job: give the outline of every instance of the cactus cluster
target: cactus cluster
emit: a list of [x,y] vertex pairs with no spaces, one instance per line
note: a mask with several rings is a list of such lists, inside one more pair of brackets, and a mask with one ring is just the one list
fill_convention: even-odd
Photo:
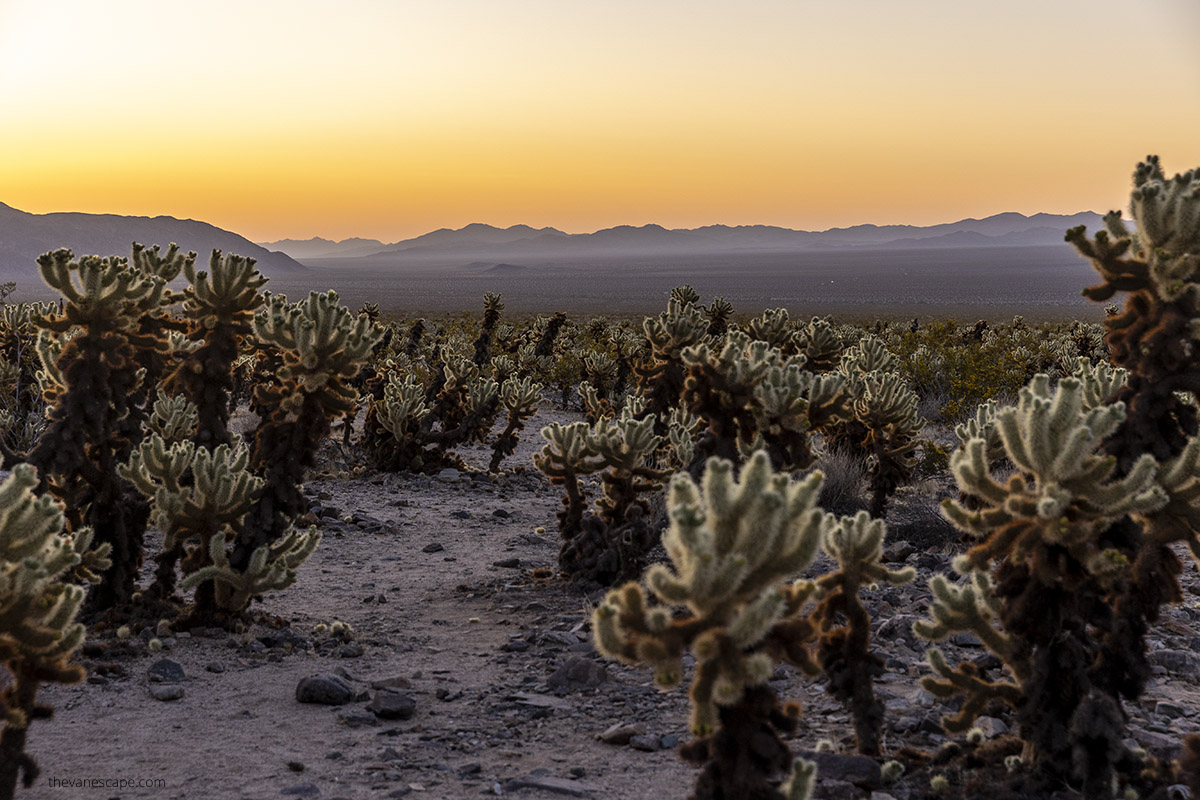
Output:
[[0,486],[0,662],[7,673],[0,696],[0,797],[12,798],[19,779],[27,789],[32,786],[40,771],[25,747],[29,726],[34,720],[48,718],[53,710],[37,702],[38,687],[46,683],[77,683],[85,677],[83,668],[68,661],[84,639],[84,626],[75,620],[86,591],[71,581],[72,573],[88,558],[92,566],[103,570],[109,547],[91,548],[91,532],[85,529],[65,535],[62,505],[47,495],[34,495],[39,482],[35,468],[19,463]]
[[[655,564],[646,569],[642,583],[631,582],[609,592],[593,618],[597,649],[607,657],[652,667],[658,687],[668,689],[684,680],[683,657],[689,651],[696,662],[689,695],[692,703],[691,730],[699,739],[684,749],[684,757],[703,765],[694,797],[804,797],[813,779],[813,765],[793,761],[779,735],[796,729],[799,711],[796,705],[781,706],[767,682],[779,662],[789,663],[811,675],[826,674],[830,689],[853,713],[861,751],[874,755],[879,751],[883,707],[873,696],[872,679],[882,672],[881,661],[869,651],[870,620],[858,594],[863,586],[880,581],[899,583],[912,579],[912,571],[892,572],[880,564],[885,525],[866,516],[837,519],[816,506],[823,477],[818,471],[797,482],[772,469],[768,454],[755,452],[736,479],[731,461],[711,458],[699,486],[684,472],[671,481],[668,503],[671,524],[662,537],[671,565]],[[796,578],[823,548],[837,562],[837,569],[812,581]],[[794,774],[782,789],[775,789],[772,779],[791,768]]]

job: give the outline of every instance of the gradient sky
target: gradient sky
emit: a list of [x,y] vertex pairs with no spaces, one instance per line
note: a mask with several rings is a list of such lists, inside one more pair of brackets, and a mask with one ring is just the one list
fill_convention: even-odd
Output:
[[1067,213],[1124,206],[1133,166],[1148,153],[1158,153],[1170,173],[1200,165],[1200,2],[1196,0],[1016,0],[982,3],[959,0],[437,0],[192,0],[0,0],[0,201],[31,212],[86,211],[202,219],[255,239],[368,236],[388,241],[469,223],[550,225],[573,232],[652,221],[669,227],[763,223],[813,230],[866,222],[928,224],[1007,211]]

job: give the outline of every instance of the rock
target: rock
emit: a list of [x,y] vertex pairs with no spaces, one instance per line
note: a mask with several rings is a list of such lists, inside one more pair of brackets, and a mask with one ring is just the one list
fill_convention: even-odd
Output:
[[853,784],[842,780],[830,779],[823,778],[818,771],[817,784],[812,795],[813,800],[860,800],[863,792]]
[[899,614],[886,619],[877,630],[873,637],[875,640],[889,642],[900,641],[917,651],[920,642],[912,630],[912,625],[921,618],[910,614]]
[[320,795],[320,789],[315,783],[309,782],[302,783],[287,787],[281,790],[280,794],[289,796],[304,797],[315,797]]
[[600,787],[579,781],[563,779],[545,775],[530,774],[529,776],[511,779],[504,786],[505,790],[510,791],[525,788],[539,789],[556,794],[578,797],[584,797],[591,793],[600,791]]
[[680,738],[677,734],[665,734],[660,739],[660,743],[663,749],[671,749],[679,745]]
[[297,633],[291,627],[284,627],[257,638],[268,648],[300,649],[305,650],[311,647],[311,642],[303,636]]
[[177,683],[186,680],[185,671],[180,663],[168,658],[160,658],[148,668],[148,677],[151,682],[160,683]]
[[457,773],[459,777],[475,775],[482,773],[482,765],[476,761],[462,766],[458,769]]
[[1169,672],[1190,677],[1197,677],[1200,673],[1200,655],[1187,651],[1163,649],[1165,650],[1152,650],[1148,655],[1149,662],[1153,665],[1160,666]]
[[614,745],[627,745],[632,737],[646,734],[646,729],[642,723],[616,723],[596,736],[603,743]]
[[1009,726],[1001,720],[997,718],[989,716],[979,716],[973,726],[982,730],[986,738],[991,739],[1009,732]]
[[635,735],[629,740],[629,744],[633,749],[646,752],[655,752],[661,748],[661,744],[658,736],[646,734],[644,735]]
[[557,690],[569,691],[595,688],[608,680],[607,670],[603,665],[589,658],[580,656],[572,656],[553,673],[547,682],[550,687]]
[[434,553],[444,551],[445,547],[441,544],[436,542],[427,545],[421,550],[425,553]]
[[416,700],[410,695],[386,689],[378,691],[367,708],[379,718],[390,720],[408,720],[414,716],[416,709]]
[[864,756],[811,751],[806,751],[799,754],[804,758],[817,764],[817,774],[820,781],[843,781],[864,789],[877,789],[881,787],[881,767],[874,759]]
[[356,693],[347,681],[339,676],[331,674],[321,674],[302,679],[297,685],[295,695],[298,702],[331,705],[342,705],[355,699]]
[[493,562],[493,565],[502,568],[518,568],[520,565],[520,558],[511,558]]
[[377,717],[371,713],[352,711],[347,711],[338,713],[338,722],[350,728],[369,727],[377,726],[379,722]]
[[150,693],[153,698],[160,701],[171,701],[179,699],[184,696],[184,688],[176,684],[164,684],[162,685],[154,685],[149,687]]
[[492,516],[498,518],[502,519],[506,519],[510,517],[510,513],[506,510],[502,509],[498,509],[492,512]]
[[1172,760],[1179,756],[1182,748],[1181,740],[1176,736],[1172,736],[1136,727],[1131,727],[1130,733],[1140,746],[1157,757]]
[[1186,708],[1178,704],[1167,701],[1158,701],[1155,706],[1155,713],[1165,716],[1171,719],[1187,716],[1189,713]]
[[445,468],[438,473],[436,477],[439,482],[452,483],[459,481],[460,477],[460,471],[454,468]]
[[226,668],[221,662],[217,662],[213,661],[205,665],[205,670],[211,673],[219,674],[224,672]]
[[529,649],[531,645],[529,642],[523,639],[515,639],[501,646],[499,650],[506,652],[523,652]]
[[461,519],[471,519],[471,513],[465,510],[459,510],[451,513],[450,516],[454,518]]

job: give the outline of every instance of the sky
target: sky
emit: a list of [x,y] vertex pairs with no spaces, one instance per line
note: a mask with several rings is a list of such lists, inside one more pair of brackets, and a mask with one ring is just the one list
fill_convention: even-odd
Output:
[[1136,161],[1156,152],[1169,173],[1200,166],[1200,0],[1009,0],[983,3],[960,0],[401,0],[0,0],[0,201],[29,212],[76,211],[200,219],[254,239],[369,237],[391,242],[445,226],[530,224],[580,232],[621,224],[770,224],[812,230],[866,223],[930,224],[1009,211],[1067,213],[1123,207]]

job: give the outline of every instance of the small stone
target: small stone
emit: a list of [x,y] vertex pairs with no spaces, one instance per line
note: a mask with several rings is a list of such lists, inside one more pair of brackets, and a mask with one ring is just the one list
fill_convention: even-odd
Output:
[[1188,715],[1187,709],[1176,703],[1165,701],[1158,701],[1155,706],[1155,713],[1174,719]]
[[528,641],[521,639],[516,639],[501,646],[500,649],[505,652],[524,652],[530,648],[530,644]]
[[989,716],[980,716],[975,720],[974,727],[981,729],[988,740],[1004,734],[1009,731],[1009,726],[1004,722],[997,718]]
[[584,797],[590,793],[599,792],[600,787],[579,781],[557,778],[546,775],[531,774],[524,777],[511,779],[504,786],[505,790],[511,791],[523,788],[530,788],[541,789],[548,792],[576,797]]
[[660,739],[660,743],[663,749],[671,749],[679,745],[680,738],[677,734],[665,734]]
[[184,688],[176,684],[164,684],[162,685],[154,685],[149,687],[150,693],[153,698],[160,701],[171,701],[179,699],[184,696]]
[[436,477],[439,481],[448,483],[457,482],[460,478],[460,471],[454,468],[445,468],[438,473]]
[[459,768],[457,773],[460,777],[465,776],[476,775],[482,772],[482,765],[476,762],[472,762]]
[[148,670],[149,681],[159,683],[177,683],[186,680],[185,671],[180,663],[168,658],[160,658],[151,665]]
[[311,703],[329,705],[341,705],[352,701],[355,697],[355,691],[346,680],[336,675],[328,674],[323,674],[304,678],[298,683],[295,694],[297,701],[304,703]]
[[502,519],[506,519],[510,517],[510,513],[506,510],[502,509],[498,509],[492,512],[493,517]]
[[445,547],[441,544],[437,542],[426,545],[423,549],[423,553],[434,553],[444,551]]
[[634,736],[643,735],[647,732],[643,723],[626,724],[622,723],[616,723],[597,736],[601,742],[613,745],[627,745]]
[[881,769],[879,763],[870,757],[855,755],[845,755],[825,752],[807,751],[800,754],[803,758],[817,763],[817,773],[822,781],[842,781],[866,789],[876,789],[881,787]]
[[654,752],[660,749],[661,746],[659,737],[655,735],[650,735],[634,735],[629,741],[629,745],[636,750],[648,752]]
[[320,789],[315,783],[309,782],[305,782],[288,787],[281,790],[280,794],[289,796],[304,797],[315,797],[320,795]]
[[596,688],[608,680],[607,670],[603,665],[589,658],[580,656],[572,656],[552,674],[546,683],[552,688],[570,691],[575,690]]
[[454,518],[461,519],[471,519],[471,513],[465,510],[459,510],[451,513],[450,516]]
[[303,763],[296,761],[288,761],[286,764],[289,770],[300,773],[305,771],[306,767]]
[[223,673],[226,669],[224,665],[220,662],[213,661],[205,665],[205,670],[209,672],[218,674]]
[[410,695],[390,690],[381,690],[376,693],[367,709],[382,719],[395,720],[408,720],[414,716],[416,709],[416,700]]
[[338,713],[338,722],[345,725],[350,728],[371,727],[378,725],[378,719],[374,714],[354,711],[348,711]]
[[511,558],[509,559],[499,560],[494,562],[494,566],[505,568],[518,568],[520,565],[520,558]]

